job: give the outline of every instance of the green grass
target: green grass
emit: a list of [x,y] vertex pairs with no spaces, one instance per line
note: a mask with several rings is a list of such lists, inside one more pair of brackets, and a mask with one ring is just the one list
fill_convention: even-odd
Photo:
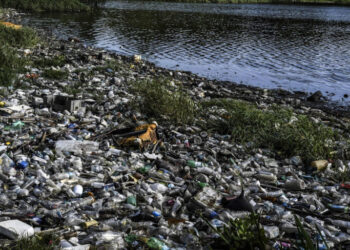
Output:
[[28,48],[33,46],[38,43],[39,40],[37,35],[36,32],[32,29],[25,27],[16,30],[16,29],[9,28],[2,25],[0,25],[0,44],[6,44],[13,47],[20,48]]
[[220,228],[216,228],[211,225],[206,219],[204,219],[214,232],[220,236],[217,238],[210,244],[211,249],[230,249],[234,250],[257,249],[265,249],[266,244],[268,243],[268,239],[266,238],[264,230],[259,222],[259,215],[253,213],[247,217],[228,221],[224,227]]
[[135,82],[132,86],[131,91],[139,98],[133,101],[142,112],[150,117],[158,119],[165,118],[175,123],[187,124],[192,122],[195,116],[196,110],[196,105],[189,95],[188,96],[180,86],[173,86],[168,79],[155,79],[153,80],[143,80]]
[[110,59],[112,60],[108,60],[104,65],[96,66],[97,67],[93,68],[92,73],[96,72],[97,71],[102,73],[106,73],[107,69],[113,70],[111,71],[113,72],[118,71],[120,70],[122,66],[121,63],[114,59]]
[[68,72],[64,71],[50,69],[44,70],[43,74],[42,75],[42,77],[43,77],[54,80],[62,80],[68,77]]
[[299,155],[307,163],[313,160],[320,159],[327,159],[332,157],[331,152],[335,150],[333,145],[327,145],[326,141],[334,141],[338,139],[340,135],[331,128],[325,126],[314,122],[307,116],[303,115],[295,115],[291,110],[275,106],[266,111],[258,109],[255,105],[246,102],[229,99],[214,99],[202,103],[203,111],[207,112],[209,108],[215,108],[221,112],[216,112],[220,118],[216,120],[207,120],[204,125],[206,129],[225,134],[231,134],[234,142],[243,144],[249,142],[253,142],[255,146],[259,147],[268,148],[280,154],[281,157],[289,157]]
[[78,0],[0,0],[0,5],[1,7],[18,9],[32,11],[36,12],[49,11],[59,11],[63,12],[72,11],[88,11],[89,7],[85,4]]
[[35,236],[18,240],[19,241],[15,241],[8,246],[0,246],[1,249],[16,250],[34,250],[32,249],[39,250],[51,250],[58,249],[59,247],[59,238],[53,234],[45,234],[41,236]]
[[1,57],[0,64],[0,86],[5,86],[7,87],[12,85],[17,73],[18,73],[23,70],[26,61],[18,56],[16,51],[12,48],[7,45],[3,45],[1,46],[0,47],[0,59]]
[[17,30],[13,29],[0,25],[0,82],[0,86],[10,86],[12,85],[17,73],[23,72],[24,67],[27,60],[19,56],[17,52],[17,48],[29,48],[37,44],[39,40],[37,36],[35,31],[29,28],[22,28]]
[[316,250],[320,249],[319,247],[319,243],[323,243],[325,246],[327,250],[329,250],[330,249],[326,241],[317,225],[316,226],[317,232],[321,239],[317,238],[317,242],[314,243],[312,236],[306,231],[299,218],[295,215],[294,216],[294,217],[298,232],[298,236],[299,240],[294,244],[299,248],[296,249],[301,249]]
[[[65,93],[66,93],[70,95],[76,96],[76,95],[85,91],[86,91],[86,88],[84,88],[84,84],[81,82],[77,82],[73,84],[70,84],[66,86],[61,90]],[[95,91],[94,92],[95,94]]]
[[34,63],[33,63],[35,67],[41,68],[54,67],[63,67],[66,63],[67,62],[65,56],[63,55],[59,55],[61,56],[57,56],[50,58],[43,58],[35,60]]

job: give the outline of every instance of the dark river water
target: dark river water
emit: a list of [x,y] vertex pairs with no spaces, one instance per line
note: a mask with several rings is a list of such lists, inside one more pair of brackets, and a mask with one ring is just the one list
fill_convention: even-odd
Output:
[[172,69],[187,70],[209,78],[229,81],[267,88],[279,88],[312,92],[320,89],[330,99],[343,102],[343,94],[350,94],[350,7],[275,5],[256,5],[204,4],[128,1],[110,1],[103,5],[104,9],[97,14],[49,14],[26,17],[25,21],[33,25],[50,29],[56,34],[64,37],[73,36],[80,38],[85,43],[127,55],[140,54],[146,59],[160,66]]

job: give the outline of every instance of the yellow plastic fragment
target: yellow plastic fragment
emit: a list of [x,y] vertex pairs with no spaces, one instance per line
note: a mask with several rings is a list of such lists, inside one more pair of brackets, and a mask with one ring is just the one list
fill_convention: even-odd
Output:
[[0,22],[0,24],[8,28],[16,29],[17,30],[22,28],[22,25],[19,25],[8,22]]

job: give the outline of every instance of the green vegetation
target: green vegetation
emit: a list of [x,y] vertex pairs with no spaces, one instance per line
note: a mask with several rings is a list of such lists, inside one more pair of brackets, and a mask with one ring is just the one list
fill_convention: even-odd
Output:
[[63,67],[66,63],[66,59],[64,55],[59,55],[61,56],[56,56],[52,58],[44,58],[38,59],[34,61],[34,66],[37,67],[41,68],[52,67]]
[[26,59],[21,58],[18,54],[16,48],[28,48],[34,46],[38,42],[38,38],[36,34],[32,29],[26,28],[16,29],[8,28],[0,24],[0,80],[0,86],[10,86],[13,82],[17,73],[23,72],[26,61]]
[[41,236],[36,235],[32,237],[26,238],[21,239],[12,243],[8,246],[6,247],[2,247],[0,246],[1,249],[22,250],[34,250],[32,249],[39,250],[49,250],[58,249],[59,247],[59,238],[57,237],[53,234],[45,234]]
[[[260,109],[251,103],[230,99],[214,99],[197,103],[192,100],[181,87],[165,79],[160,79],[156,80],[143,80],[133,83],[131,89],[136,97],[134,102],[141,112],[152,118],[160,119],[165,118],[175,123],[192,123],[196,117],[199,125],[210,132],[216,132],[222,134],[230,134],[235,143],[245,144],[249,143],[255,147],[267,148],[275,152],[281,157],[289,157],[297,155],[301,156],[304,162],[308,163],[314,160],[321,159],[330,159],[336,157],[331,153],[336,151],[334,142],[341,138],[341,134],[332,128],[316,123],[306,115],[293,114],[293,110],[275,106],[265,110]],[[217,119],[209,118],[212,113]]]
[[111,72],[119,71],[121,69],[121,65],[117,60],[113,59],[106,61],[105,65],[97,66],[92,70],[92,74],[93,73],[96,71],[98,71],[102,73],[106,73],[107,70],[111,70]]
[[135,95],[139,97],[135,102],[141,111],[142,112],[154,118],[163,118],[165,117],[176,123],[191,123],[194,118],[196,110],[196,106],[194,102],[183,90],[180,86],[172,85],[171,82],[165,79],[160,79],[156,80],[143,80],[135,82],[132,86],[132,91]]
[[25,64],[25,60],[24,60],[19,57],[14,49],[6,45],[2,45],[1,47],[0,45],[0,59],[1,57],[0,64],[0,86],[11,86],[16,75],[19,71],[22,71]]
[[221,228],[217,228],[212,225],[206,220],[205,220],[215,233],[219,235],[210,246],[213,249],[233,249],[237,250],[244,249],[265,249],[266,244],[268,243],[268,239],[266,238],[264,229],[260,226],[259,220],[260,218],[258,214],[251,213],[249,217],[231,220],[225,225]]
[[231,134],[234,141],[238,143],[242,143],[253,142],[255,146],[260,147],[268,148],[277,152],[284,157],[288,157],[298,155],[307,162],[317,159],[327,159],[331,157],[331,153],[334,149],[332,145],[328,145],[327,142],[336,140],[339,136],[334,130],[321,124],[317,124],[308,117],[304,115],[293,115],[292,110],[276,107],[264,111],[259,109],[254,105],[246,102],[229,99],[215,99],[201,103],[204,108],[215,108],[221,112],[221,119],[213,120],[208,120],[205,125],[207,129],[227,134]]
[[34,46],[38,42],[38,38],[36,32],[32,29],[24,27],[20,29],[17,29],[9,28],[3,25],[0,25],[0,44],[5,44],[13,47],[20,48],[25,48]]
[[0,5],[1,7],[18,9],[32,11],[36,12],[49,11],[85,11],[89,10],[89,7],[78,0],[0,0]]
[[294,217],[296,224],[298,232],[298,235],[300,240],[296,242],[296,247],[297,245],[299,250],[300,249],[316,250],[320,249],[319,247],[319,243],[324,243],[324,246],[325,244],[327,250],[330,249],[327,244],[327,243],[318,227],[316,225],[316,228],[318,232],[318,234],[321,238],[321,240],[318,239],[316,243],[317,244],[314,244],[310,235],[305,229],[298,217],[295,214]]
[[[83,83],[79,81],[73,84],[69,84],[63,88],[63,91],[68,94],[71,95],[75,96],[80,93],[86,92],[90,92]],[[93,91],[94,94],[96,94],[96,91]]]
[[46,70],[45,69],[42,75],[44,77],[49,78],[47,79],[58,80],[62,80],[68,77],[68,72],[64,71],[49,69]]

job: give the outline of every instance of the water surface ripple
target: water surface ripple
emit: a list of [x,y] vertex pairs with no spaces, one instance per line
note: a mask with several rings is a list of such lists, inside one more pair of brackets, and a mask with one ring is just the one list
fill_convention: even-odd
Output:
[[63,37],[76,36],[86,43],[128,55],[139,54],[158,65],[172,69],[189,70],[200,75],[215,79],[231,81],[266,88],[280,88],[310,92],[321,90],[333,100],[342,101],[343,94],[350,94],[350,7],[271,5],[254,5],[204,4],[153,2],[131,1],[111,1],[104,4],[104,9],[98,14],[91,15],[81,14],[48,14],[26,17],[25,21],[33,25],[50,29],[55,33]]

